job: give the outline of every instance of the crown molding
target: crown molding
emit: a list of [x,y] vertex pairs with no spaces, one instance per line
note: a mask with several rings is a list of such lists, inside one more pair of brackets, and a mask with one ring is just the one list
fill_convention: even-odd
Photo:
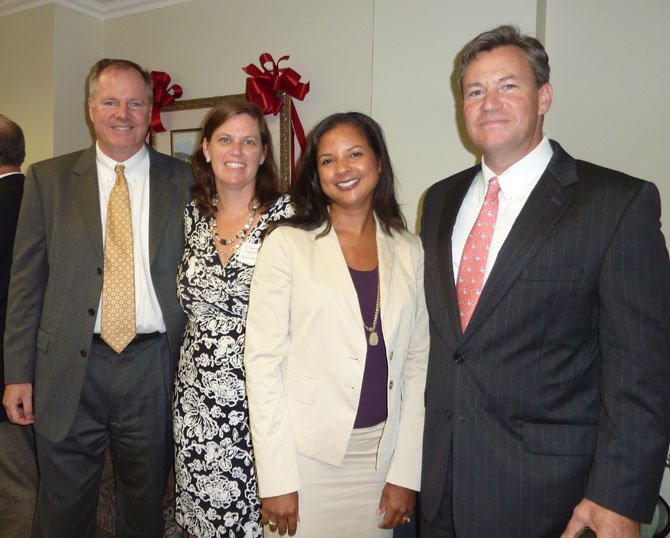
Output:
[[28,10],[47,5],[58,4],[100,20],[110,19],[161,8],[176,4],[188,2],[193,0],[0,0],[0,17]]
[[0,0],[0,16],[4,16],[40,7],[46,5],[55,3],[52,0]]

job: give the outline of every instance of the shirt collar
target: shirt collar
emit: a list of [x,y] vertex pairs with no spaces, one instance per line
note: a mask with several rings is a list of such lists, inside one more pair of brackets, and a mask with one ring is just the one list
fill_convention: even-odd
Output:
[[96,141],[96,159],[97,163],[107,169],[114,171],[114,167],[118,164],[124,164],[126,171],[126,177],[129,178],[128,172],[132,175],[132,170],[135,169],[143,163],[148,157],[148,151],[145,145],[134,155],[125,161],[119,162],[112,159],[101,151],[98,143]]
[[553,150],[547,137],[543,136],[541,142],[529,153],[506,170],[504,173],[497,176],[486,164],[483,157],[481,165],[482,171],[481,177],[485,193],[489,180],[493,177],[497,177],[502,193],[507,200],[510,200],[521,194],[526,193],[532,189],[546,168],[553,154]]

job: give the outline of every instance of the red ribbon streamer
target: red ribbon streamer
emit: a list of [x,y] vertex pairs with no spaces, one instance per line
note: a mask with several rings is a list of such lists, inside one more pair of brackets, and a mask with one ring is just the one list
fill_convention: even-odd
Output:
[[[290,68],[280,68],[278,63],[290,59],[288,55],[280,57],[276,62],[268,52],[259,55],[260,68],[253,64],[248,65],[242,69],[249,77],[246,81],[246,99],[259,107],[263,113],[277,115],[283,106],[283,102],[279,95],[279,91],[283,91],[291,97],[302,101],[309,91],[310,83],[304,83],[300,82],[301,75]],[[301,151],[305,151],[306,143],[304,130],[295,106],[291,106],[291,184],[294,180],[295,155],[294,138],[298,141]]]
[[167,131],[162,124],[160,115],[163,107],[169,105],[177,99],[181,98],[183,91],[181,85],[175,84],[170,87],[171,77],[166,72],[152,71],[151,75],[153,83],[153,103],[151,115],[151,122],[150,127],[155,133]]

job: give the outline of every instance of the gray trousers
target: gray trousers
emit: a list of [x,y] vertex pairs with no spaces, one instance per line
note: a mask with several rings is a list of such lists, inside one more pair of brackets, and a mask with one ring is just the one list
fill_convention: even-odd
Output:
[[0,422],[0,535],[4,538],[30,538],[32,530],[35,507],[38,477],[32,426],[21,426],[6,422]]
[[80,400],[71,428],[64,441],[52,442],[36,434],[37,453],[40,471],[40,482],[33,538],[86,538],[94,536],[98,496],[106,449],[110,445],[114,463],[117,492],[117,538],[160,538],[163,532],[163,495],[168,474],[172,461],[171,402],[172,386],[167,338],[161,335],[153,340],[130,346],[119,355],[105,344],[94,340],[89,354],[88,367]]

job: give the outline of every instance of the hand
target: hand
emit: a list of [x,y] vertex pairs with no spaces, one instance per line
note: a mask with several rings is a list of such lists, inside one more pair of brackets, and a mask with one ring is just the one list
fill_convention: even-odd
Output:
[[282,537],[288,532],[289,536],[294,536],[296,532],[299,519],[298,506],[298,491],[286,494],[262,499],[261,518],[261,524],[269,524],[269,530],[273,532],[277,530]]
[[32,394],[32,383],[18,383],[16,384],[7,384],[4,391],[3,404],[9,419],[13,423],[21,425],[34,424],[35,418],[33,411]]
[[413,516],[416,503],[416,491],[397,485],[386,483],[382,491],[377,515],[384,513],[384,517],[378,527],[382,529],[392,529],[409,522]]
[[575,508],[572,516],[561,538],[575,538],[586,526],[594,531],[598,538],[640,538],[640,523],[609,510],[587,499],[583,499]]

